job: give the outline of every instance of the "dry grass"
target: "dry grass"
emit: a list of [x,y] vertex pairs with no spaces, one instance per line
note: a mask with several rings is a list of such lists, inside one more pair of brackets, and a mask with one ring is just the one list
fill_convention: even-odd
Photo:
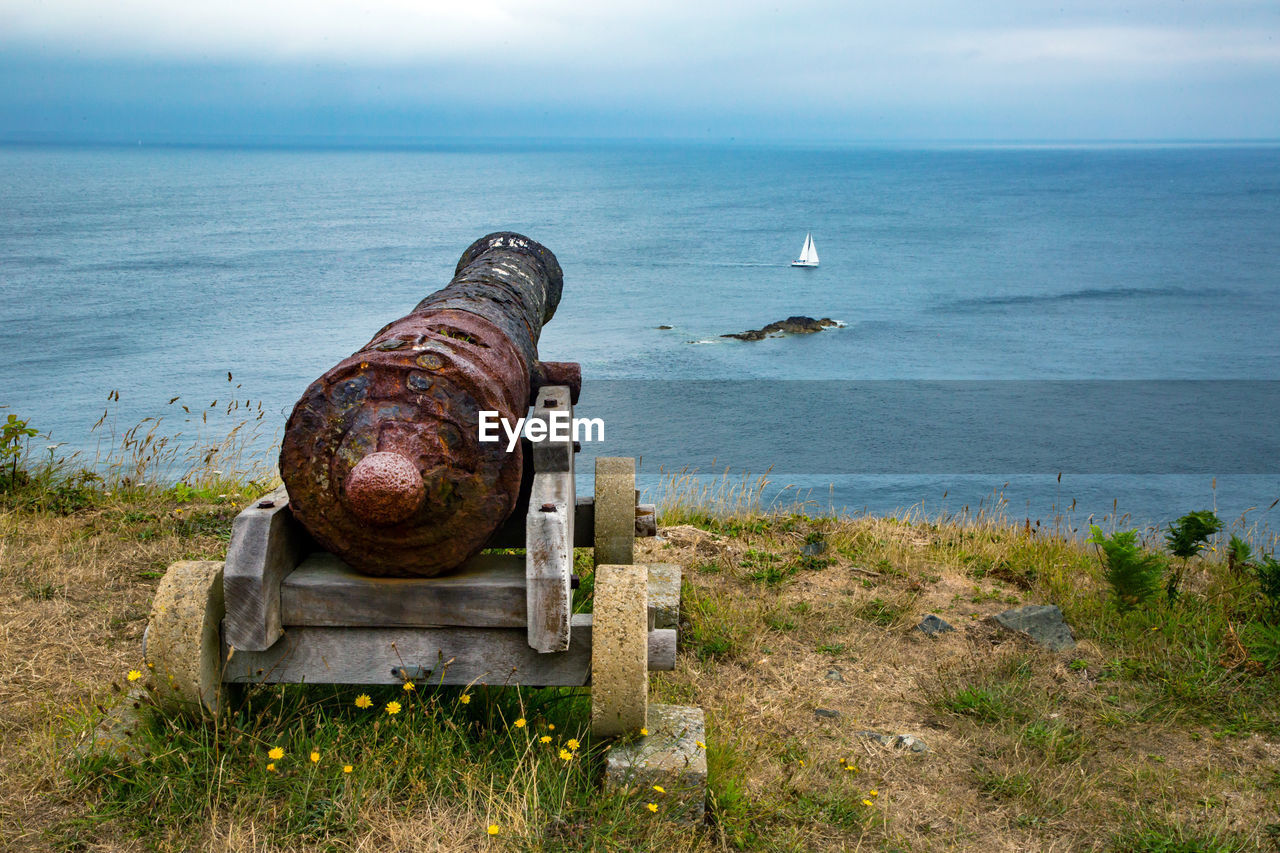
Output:
[[[1280,714],[1267,697],[1276,682],[1254,683],[1253,725],[1149,706],[1153,691],[1112,671],[1123,654],[1092,629],[1096,601],[1106,598],[1090,554],[1070,542],[989,523],[958,525],[874,518],[840,521],[779,517],[746,533],[741,516],[716,523],[663,529],[666,542],[645,544],[645,559],[686,565],[688,618],[677,672],[655,678],[659,694],[706,708],[714,740],[733,751],[751,817],[741,820],[739,844],[770,849],[1051,850],[1112,849],[1272,849],[1280,813]],[[1059,603],[1075,624],[1080,643],[1072,653],[1056,656],[997,629],[985,618],[1022,603]],[[930,751],[918,755],[858,736],[862,730],[922,737]],[[913,628],[925,613],[936,613],[958,628],[933,640]],[[800,549],[819,535],[828,544],[829,565],[804,564]],[[767,555],[801,567],[777,583],[759,571]],[[873,789],[880,793],[861,824],[839,821]],[[1202,846],[1171,846],[1183,836]]]
[[[1170,646],[1195,636],[1196,626],[1136,628],[1108,611],[1094,556],[1071,542],[982,519],[961,524],[887,518],[837,520],[761,514],[747,494],[736,512],[712,519],[687,501],[662,530],[663,541],[643,542],[640,558],[685,566],[684,620],[677,671],[653,677],[654,700],[699,705],[708,713],[713,821],[699,833],[644,830],[605,815],[578,811],[569,821],[552,821],[517,790],[464,798],[367,799],[341,827],[317,837],[281,838],[282,802],[248,812],[232,792],[191,821],[161,826],[139,841],[135,815],[90,817],[107,795],[77,771],[75,754],[124,673],[140,664],[139,642],[159,573],[175,559],[222,558],[235,508],[249,496],[177,504],[163,495],[135,493],[64,516],[24,508],[0,513],[0,843],[5,849],[416,850],[532,849],[831,850],[1274,850],[1270,827],[1280,824],[1280,718],[1274,700],[1277,680],[1217,665],[1211,648],[1205,674],[1178,680]],[[1062,605],[1081,642],[1072,653],[1054,656],[994,629],[985,617],[1033,601]],[[862,730],[921,737],[930,751],[917,754],[858,736]],[[1221,566],[1197,562],[1187,587],[1204,592],[1219,588]],[[958,630],[931,640],[912,628],[929,611],[949,620]],[[495,840],[476,830],[496,818],[505,829]],[[498,784],[477,768],[474,790]],[[804,545],[822,540],[825,553],[805,556]]]
[[177,506],[159,497],[149,502],[133,497],[67,516],[16,510],[0,511],[0,728],[5,746],[0,752],[0,839],[19,849],[33,849],[45,829],[75,814],[80,805],[65,771],[68,758],[98,705],[110,702],[124,672],[140,664],[140,642],[157,580],[171,561],[184,558],[221,558],[225,552],[227,531],[240,501]]

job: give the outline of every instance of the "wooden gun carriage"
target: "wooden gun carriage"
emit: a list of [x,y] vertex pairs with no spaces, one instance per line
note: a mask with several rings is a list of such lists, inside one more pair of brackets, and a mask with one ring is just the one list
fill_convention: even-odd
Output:
[[[634,564],[634,538],[656,533],[653,506],[637,506],[634,459],[605,457],[596,459],[593,498],[577,498],[574,466],[578,446],[569,437],[528,443],[516,454],[472,443],[476,407],[490,398],[512,415],[529,403],[529,420],[571,419],[580,384],[577,366],[536,361],[536,336],[560,299],[560,268],[548,251],[521,235],[497,234],[483,238],[465,252],[453,282],[313,384],[291,416],[280,462],[286,484],[241,512],[235,520],[225,562],[182,562],[172,565],[159,585],[143,645],[163,697],[175,705],[215,713],[225,704],[226,686],[259,683],[506,685],[592,685],[592,729],[603,736],[635,731],[646,725],[648,671],[675,667],[679,569]],[[574,547],[594,549],[594,612],[573,613]]]

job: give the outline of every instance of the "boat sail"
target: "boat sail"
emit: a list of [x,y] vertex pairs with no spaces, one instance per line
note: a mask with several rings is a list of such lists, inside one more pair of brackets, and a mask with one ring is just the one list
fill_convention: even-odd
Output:
[[807,234],[801,253],[798,259],[793,262],[791,266],[800,267],[817,267],[819,264],[819,257],[813,240],[811,234]]

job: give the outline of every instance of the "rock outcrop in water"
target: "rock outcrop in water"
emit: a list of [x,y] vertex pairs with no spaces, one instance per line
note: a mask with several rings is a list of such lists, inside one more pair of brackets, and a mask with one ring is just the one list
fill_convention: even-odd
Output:
[[747,341],[757,341],[769,337],[777,337],[787,334],[806,334],[818,332],[827,327],[839,327],[841,324],[829,318],[816,319],[805,316],[793,316],[784,320],[771,323],[758,330],[748,330],[741,333],[735,333],[720,335],[724,337]]

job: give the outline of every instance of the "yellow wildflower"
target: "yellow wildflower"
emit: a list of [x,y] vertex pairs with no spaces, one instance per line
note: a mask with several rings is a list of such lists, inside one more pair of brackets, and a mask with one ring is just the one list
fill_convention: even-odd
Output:
[[373,703],[370,697],[366,694],[361,694],[355,698],[355,703],[358,708],[365,709],[371,707]]
[[548,724],[547,728],[549,729],[547,730],[555,730],[555,728],[556,728],[554,724]]
[[320,759],[320,755],[318,751],[312,750],[309,757],[312,763],[318,763]]
[[640,728],[639,732],[641,736],[648,736],[649,732],[647,728]]
[[390,715],[394,715],[399,713],[401,709],[400,703],[396,701],[391,701],[386,706],[386,712]]
[[518,719],[514,723],[515,728],[524,728],[526,725],[526,721],[523,717]]
[[652,787],[657,793],[665,794],[666,790],[662,786],[658,785],[653,785]]
[[873,790],[869,791],[869,795],[872,797],[877,797],[878,795],[878,791],[873,789]]
[[269,758],[273,760],[278,760],[284,757],[284,750],[280,747],[275,747],[268,751]]
[[411,682],[408,681],[404,683],[403,688],[406,692],[410,692],[415,690],[415,685]]
[[648,810],[655,813],[658,811],[658,807],[656,803],[651,802],[647,804]]
[[275,772],[276,767],[274,763],[275,762],[271,762],[266,765],[266,770],[269,772]]
[[571,738],[566,741],[566,745],[570,750],[575,751],[580,748],[579,740]]
[[135,669],[131,670],[127,673],[127,679],[131,682],[139,680],[142,676],[141,671]]
[[552,737],[549,735],[545,735],[539,738],[540,742],[545,744],[552,742]]
[[700,741],[695,741],[697,748],[705,750],[706,749],[706,745],[704,742]]
[[353,766],[348,764],[343,766],[343,773],[349,773],[353,772]]
[[562,748],[560,751],[559,756],[562,760],[567,761],[571,760],[573,758],[573,754],[567,750]]
[[497,835],[500,831],[500,827],[496,824],[492,824],[488,826],[487,831],[488,835],[493,836]]
[[799,761],[799,766],[802,768],[806,766],[806,764],[805,760],[801,759]]
[[459,698],[459,702],[464,705],[469,704],[471,700],[471,695],[463,693]]
[[869,807],[873,805],[873,804],[869,799],[864,799],[861,801],[864,805]]

